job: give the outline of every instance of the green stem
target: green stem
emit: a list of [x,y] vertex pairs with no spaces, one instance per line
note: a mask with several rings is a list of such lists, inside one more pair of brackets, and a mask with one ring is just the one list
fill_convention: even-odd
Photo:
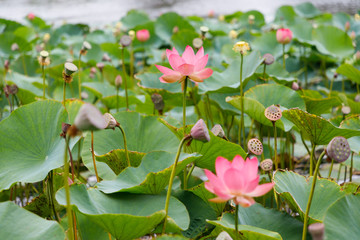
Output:
[[66,82],[64,79],[63,93],[63,104],[66,109],[65,105],[66,97]]
[[270,145],[270,131],[268,128],[268,138],[267,136],[269,150],[270,158],[271,160],[272,158],[272,151]]
[[350,177],[349,181],[352,182],[353,167],[353,158],[354,152],[352,152],[351,156],[351,160],[350,173]]
[[165,215],[164,222],[163,226],[162,233],[165,233],[167,220],[169,206],[169,202],[171,194],[172,186],[175,175],[177,163],[178,162],[182,147],[183,147],[183,145],[188,138],[189,137],[184,137],[181,141],[178,148],[174,164],[172,168],[171,174],[170,176],[168,188],[165,204]]
[[127,88],[127,82],[126,71],[125,67],[124,52],[124,47],[122,47],[122,67],[124,79],[125,90],[126,102],[126,108],[128,112],[129,109],[128,95]]
[[186,128],[186,94],[188,81],[188,77],[186,77],[184,81],[183,94],[183,125],[184,137],[186,132],[185,126]]
[[79,100],[81,100],[81,90],[82,92],[81,87],[81,54],[79,54],[78,70],[78,80],[79,96]]
[[[245,147],[245,137],[244,120],[244,111],[243,94],[243,86],[242,79],[243,61],[243,56],[241,53],[240,73],[240,96],[241,114],[241,118],[239,128],[239,137],[238,141],[240,146],[244,146],[243,147],[246,152]],[[243,143],[241,142],[241,138],[243,138]]]
[[27,69],[26,67],[24,54],[22,53],[21,55],[23,67],[24,73],[27,77],[28,76]]
[[60,220],[55,208],[55,202],[54,200],[55,198],[53,184],[53,170],[51,170],[49,174],[49,183],[50,197],[53,213],[57,222],[60,222]]
[[332,177],[331,176],[332,171],[334,162],[334,160],[332,160],[331,163],[328,175],[328,178]]
[[286,69],[285,62],[285,45],[284,43],[282,48],[283,52],[283,68]]
[[274,133],[274,154],[275,170],[279,169],[278,168],[277,152],[277,130],[275,122],[276,123],[275,121],[271,122],[273,123]]
[[207,93],[206,96],[207,103],[209,114],[210,120],[212,124],[212,126],[214,126],[214,122],[211,109],[211,105],[210,101],[209,96]]
[[94,135],[92,130],[91,133],[91,150],[93,162],[94,169],[97,181],[97,182],[101,182],[100,181],[97,170],[95,158],[94,147]]
[[332,78],[330,83],[329,92],[329,97],[331,97],[332,87],[333,89],[334,78]]
[[240,205],[236,204],[235,209],[235,228],[237,235],[238,233],[238,213],[239,215],[238,211],[239,212],[238,208],[239,210],[239,206]]
[[264,62],[263,66],[264,64],[263,73],[263,80],[265,80],[266,69],[266,65]]
[[44,70],[45,66],[43,64],[42,66],[42,70],[43,84],[43,99],[45,99],[45,68]]
[[340,179],[341,167],[342,169],[342,164],[341,163],[338,170],[337,181],[338,183]]
[[132,42],[130,45],[130,82],[133,82],[134,72],[134,52]]
[[67,152],[69,144],[69,137],[66,137],[65,142],[66,142],[65,146],[64,157],[64,185],[66,196],[66,207],[68,222],[68,228],[69,226],[68,233],[68,238],[69,240],[73,240],[74,235],[73,224],[73,217],[71,208],[70,195],[70,189],[68,181],[69,175],[69,164],[67,158]]
[[312,176],[313,176],[313,169],[314,157],[315,149],[316,145],[313,143],[312,142],[312,146],[310,158],[310,164],[309,175]]
[[[307,230],[308,226],[308,217],[310,210],[312,200],[314,193],[315,188],[317,179],[317,172],[319,171],[319,167],[322,159],[325,154],[325,151],[323,151],[320,156],[316,165],[315,172],[313,179],[312,185],[308,201],[305,214],[303,229],[302,240],[306,240]],[[314,143],[313,145],[315,145]]]
[[347,172],[347,165],[345,165],[344,178],[344,184],[346,182]]
[[117,110],[115,111],[119,112],[119,87],[116,87],[116,108]]
[[121,126],[121,125],[116,126],[119,128],[123,136],[124,146],[126,156],[127,164],[128,162],[128,167],[132,166],[131,165],[128,151],[127,146],[127,142],[125,133],[122,127]]

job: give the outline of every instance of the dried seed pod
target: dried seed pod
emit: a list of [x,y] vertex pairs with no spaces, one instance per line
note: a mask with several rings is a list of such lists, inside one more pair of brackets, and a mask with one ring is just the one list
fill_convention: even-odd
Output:
[[86,41],[84,41],[82,46],[82,50],[86,50],[86,51],[91,49],[92,47],[90,43]]
[[127,35],[123,35],[120,40],[120,44],[124,47],[126,47],[130,45],[132,41],[131,37]]
[[281,119],[282,115],[281,109],[278,106],[273,105],[269,106],[269,107],[265,109],[265,114],[266,118],[273,122],[277,121],[277,120]]
[[209,142],[210,141],[210,137],[207,126],[206,125],[203,119],[199,119],[193,127],[192,126],[191,132],[190,134],[193,139],[205,142]]
[[157,93],[155,93],[151,95],[151,99],[154,104],[155,109],[159,111],[162,111],[164,107],[164,103],[163,99],[161,95]]
[[324,238],[324,224],[322,223],[314,223],[308,226],[309,233],[311,234],[313,240],[323,240]]
[[113,116],[109,113],[106,113],[103,115],[107,125],[106,128],[107,129],[115,129],[115,127],[119,125],[119,124]]
[[198,49],[202,47],[203,43],[203,42],[200,38],[197,38],[193,39],[193,43],[192,41],[193,47]]
[[350,155],[351,151],[349,144],[346,138],[345,138],[341,136],[337,136],[339,137],[334,137],[329,143],[326,149],[326,152],[329,158],[335,161],[340,163],[346,161]]
[[225,133],[223,129],[220,124],[216,124],[216,126],[215,124],[211,130],[212,133],[216,136],[221,138],[225,138]]
[[266,172],[269,171],[271,171],[273,168],[273,161],[270,159],[267,159],[263,160],[260,164],[261,169]]
[[260,140],[256,138],[253,138],[248,141],[248,150],[252,153],[256,155],[261,155],[263,152],[263,146]]
[[263,55],[264,60],[264,64],[269,65],[273,64],[275,60],[275,59],[272,54],[268,53],[267,53]]
[[62,123],[62,128],[61,126],[62,130],[62,131],[60,135],[61,137],[66,138],[67,133],[68,129],[72,126],[70,125],[72,124]]

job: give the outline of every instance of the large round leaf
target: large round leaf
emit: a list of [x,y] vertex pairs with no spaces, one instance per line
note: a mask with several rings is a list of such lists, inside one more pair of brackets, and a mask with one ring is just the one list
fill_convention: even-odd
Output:
[[67,121],[67,114],[61,103],[55,101],[47,100],[37,102],[18,108],[7,118],[0,122],[0,181],[0,189],[6,189],[10,187],[12,183],[19,182],[35,182],[40,181],[45,178],[49,171],[63,165],[65,145],[65,140],[60,137],[62,123]]
[[[139,167],[131,167],[127,168],[117,176],[114,180],[104,181],[97,184],[98,188],[105,193],[124,192],[147,194],[159,194],[168,184],[176,155],[176,153],[171,153],[160,151],[155,151],[145,155]],[[192,162],[197,158],[198,154],[181,154],[176,170],[176,174],[179,174],[181,170],[185,168],[188,164]]]
[[[355,115],[348,118],[341,122],[340,126],[341,128],[352,129],[360,129],[360,115]],[[359,153],[360,151],[360,136],[355,136],[350,138],[349,137],[348,141],[352,151],[356,152],[354,153]]]
[[336,202],[330,207],[326,213],[324,221],[325,227],[325,239],[358,239],[360,235],[360,195],[347,195]]
[[25,239],[29,240],[48,239],[61,240],[65,239],[64,231],[58,223],[54,221],[48,221],[28,211],[23,209],[11,202],[2,202],[0,205],[0,238],[2,239],[21,240]]
[[[294,209],[300,214],[301,218],[304,218],[305,213],[308,200],[311,188],[313,177],[307,179],[303,176],[293,172],[287,171],[276,171],[274,179],[276,192],[282,196],[290,205]],[[329,207],[337,200],[346,194],[340,190],[340,186],[334,182],[327,179],[318,179],[314,193],[310,210],[309,215],[309,222],[310,224],[314,222],[323,221],[326,212]]]
[[360,70],[359,70],[352,65],[345,63],[339,66],[336,70],[336,72],[345,76],[355,83],[360,84]]
[[[125,132],[127,140],[127,145],[129,150],[145,153],[156,150],[160,150],[172,152],[176,152],[179,142],[177,139],[163,124],[159,122],[157,117],[153,116],[143,116],[135,112],[120,112],[113,115],[123,128]],[[123,137],[119,129],[114,130],[105,130],[94,132],[94,147],[96,155],[103,155],[115,149],[124,149]],[[93,171],[92,155],[89,150],[91,145],[91,137],[89,133],[85,138],[82,153],[84,163],[89,170]],[[109,168],[107,164],[98,161],[97,165],[97,169],[100,177],[109,180],[115,178],[114,172]]]
[[[86,189],[85,185],[74,185],[70,187],[71,203],[75,209],[113,235],[117,239],[133,239],[149,233],[164,220],[165,214],[165,195],[140,195],[124,193],[119,193],[108,195],[96,189]],[[189,217],[185,207],[180,201],[175,198],[171,197],[169,209],[169,217],[183,230],[187,228],[189,223]],[[65,192],[63,188],[56,193],[56,199],[60,204],[65,205],[66,201]]]

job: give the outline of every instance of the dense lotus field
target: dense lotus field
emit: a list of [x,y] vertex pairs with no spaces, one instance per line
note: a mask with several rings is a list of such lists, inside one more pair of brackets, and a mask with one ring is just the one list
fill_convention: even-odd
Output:
[[360,88],[360,15],[351,16],[344,13],[329,14],[320,11],[309,2],[295,6],[282,6],[276,12],[274,22],[265,22],[263,14],[257,11],[237,12],[221,17],[210,11],[207,17],[192,16],[184,17],[173,12],[165,13],[156,19],[150,19],[146,13],[134,10],[121,19],[100,29],[83,24],[65,24],[55,26],[33,14],[27,15],[21,23],[0,18],[0,239],[104,240],[119,239],[228,239],[319,240],[360,239]]

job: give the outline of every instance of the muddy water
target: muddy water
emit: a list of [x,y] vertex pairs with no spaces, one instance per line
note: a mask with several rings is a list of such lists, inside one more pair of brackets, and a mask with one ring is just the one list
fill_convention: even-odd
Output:
[[[0,17],[19,21],[23,21],[24,16],[30,12],[32,12],[48,21],[56,24],[60,24],[64,21],[75,23],[88,23],[94,25],[99,25],[117,21],[131,9],[139,9],[145,11],[153,18],[158,16],[167,11],[174,11],[184,15],[196,15],[205,16],[210,10],[214,10],[217,15],[222,14],[228,14],[238,10],[242,11],[255,10],[261,11],[266,17],[268,21],[272,20],[276,10],[279,6],[287,4],[296,5],[306,1],[302,0],[238,0],[0,0]],[[353,13],[360,8],[360,0],[313,0],[312,3],[321,9],[332,12],[343,11]]]

